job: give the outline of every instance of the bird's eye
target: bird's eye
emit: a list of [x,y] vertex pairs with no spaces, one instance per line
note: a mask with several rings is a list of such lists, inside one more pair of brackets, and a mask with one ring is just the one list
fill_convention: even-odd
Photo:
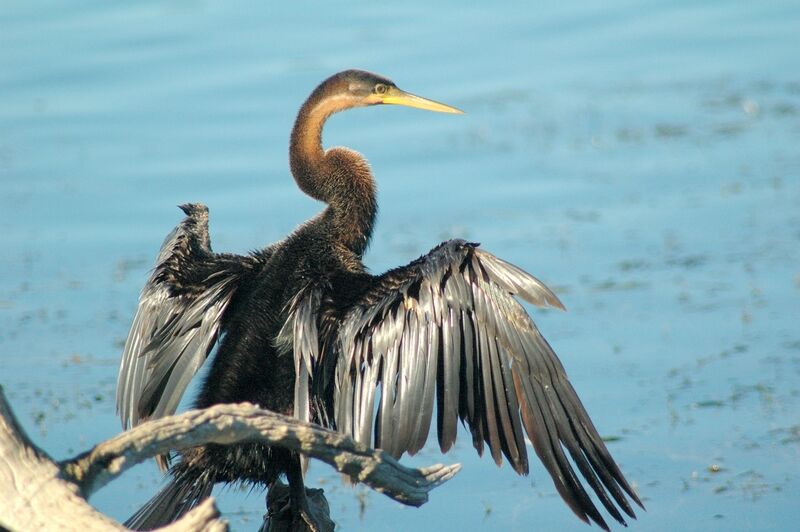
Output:
[[384,94],[386,93],[388,89],[387,85],[383,84],[376,84],[374,88],[374,92],[378,94]]

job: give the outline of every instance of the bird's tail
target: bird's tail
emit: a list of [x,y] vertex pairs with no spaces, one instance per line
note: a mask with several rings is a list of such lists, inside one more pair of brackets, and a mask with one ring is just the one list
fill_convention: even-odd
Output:
[[182,472],[170,479],[169,484],[153,497],[123,524],[130,529],[146,531],[164,526],[178,519],[189,511],[210,495],[214,484],[204,475],[194,475]]

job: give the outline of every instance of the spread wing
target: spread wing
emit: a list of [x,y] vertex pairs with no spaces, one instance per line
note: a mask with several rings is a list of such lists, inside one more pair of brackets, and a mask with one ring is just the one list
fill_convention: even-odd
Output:
[[[295,358],[299,378],[322,370],[332,356],[335,360],[332,395],[336,428],[368,445],[373,444],[396,456],[419,451],[426,442],[436,404],[436,426],[441,451],[448,451],[456,438],[458,419],[469,427],[475,448],[481,455],[485,444],[498,465],[504,456],[520,475],[528,472],[525,434],[550,474],[560,495],[580,518],[608,528],[571,464],[570,458],[610,514],[621,523],[625,522],[617,507],[635,518],[625,494],[642,506],[609,453],[569,381],[557,356],[513,295],[540,307],[564,308],[556,296],[539,280],[470,243],[454,240],[442,244],[413,263],[374,278],[363,294],[344,314],[331,345],[317,342],[316,323],[321,323],[321,336],[325,338],[321,290],[312,291],[295,304],[294,337]],[[306,381],[298,381],[297,397],[303,399]]]
[[187,216],[166,238],[159,253],[154,270],[141,293],[138,308],[123,351],[117,385],[117,410],[124,428],[137,425],[145,420],[173,414],[189,382],[206,359],[221,331],[224,314],[238,286],[262,264],[255,256],[216,255],[211,251],[208,233],[208,209],[202,204],[189,204],[181,206]]

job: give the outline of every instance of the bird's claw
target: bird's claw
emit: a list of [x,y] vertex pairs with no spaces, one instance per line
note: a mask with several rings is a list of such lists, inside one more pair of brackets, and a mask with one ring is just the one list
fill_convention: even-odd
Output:
[[[295,521],[302,520],[310,532],[333,532],[335,527],[334,523],[324,512],[318,511],[309,504],[305,504],[300,507],[294,517]],[[299,528],[295,528],[295,530],[299,530]]]
[[271,486],[267,499],[268,518],[262,527],[261,532],[332,532],[335,528],[335,524],[329,517],[329,508],[322,489],[306,489],[302,486],[297,489],[292,497],[288,486],[279,482]]

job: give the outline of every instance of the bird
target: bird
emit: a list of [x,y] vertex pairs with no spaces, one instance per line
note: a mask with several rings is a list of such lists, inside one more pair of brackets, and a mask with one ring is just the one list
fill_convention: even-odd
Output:
[[[208,358],[212,361],[193,404],[198,408],[245,401],[344,433],[363,444],[383,449],[396,458],[422,450],[434,425],[440,449],[445,453],[453,447],[460,425],[470,433],[474,447],[481,456],[486,449],[498,466],[506,460],[517,474],[529,474],[528,441],[543,464],[563,500],[579,519],[610,529],[584,484],[614,519],[625,526],[624,514],[636,519],[631,500],[644,509],[640,499],[616,464],[568,379],[564,367],[521,303],[565,310],[558,297],[543,282],[471,241],[448,239],[410,263],[373,276],[362,262],[377,219],[376,181],[365,157],[348,147],[322,147],[323,125],[332,114],[353,108],[382,105],[397,105],[460,115],[459,109],[405,92],[386,77],[353,68],[330,76],[315,88],[301,106],[290,135],[289,158],[291,174],[302,192],[324,204],[323,210],[280,241],[246,255],[213,252],[210,245],[207,206],[195,203],[180,206],[186,216],[166,238],[141,295],[120,362],[116,402],[124,429],[175,413],[189,382]],[[284,475],[289,482],[291,514],[318,531],[332,526],[311,512],[305,496],[302,457],[259,442],[226,446],[211,444],[177,453],[168,471],[169,483],[125,523],[132,528],[147,530],[174,521],[209,496],[215,483],[238,483],[268,488]],[[169,459],[161,456],[159,464],[166,469]]]

